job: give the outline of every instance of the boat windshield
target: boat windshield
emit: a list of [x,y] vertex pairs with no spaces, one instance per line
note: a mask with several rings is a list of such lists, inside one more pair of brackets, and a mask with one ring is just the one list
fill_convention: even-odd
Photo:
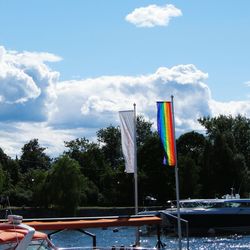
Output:
[[180,206],[183,208],[202,208],[206,209],[213,208],[230,208],[245,207],[249,208],[250,206],[250,202],[246,202],[228,201],[184,201],[180,203]]
[[210,208],[214,207],[219,206],[219,202],[218,204],[214,202],[202,201],[188,201],[186,202],[181,202],[180,205],[182,208]]

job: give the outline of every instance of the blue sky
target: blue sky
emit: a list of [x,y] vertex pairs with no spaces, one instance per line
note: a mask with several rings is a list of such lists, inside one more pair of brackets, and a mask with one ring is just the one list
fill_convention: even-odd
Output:
[[41,144],[47,147],[49,155],[57,155],[63,151],[63,141],[85,136],[91,139],[95,139],[95,132],[100,128],[119,123],[117,114],[119,110],[131,108],[136,101],[138,112],[154,122],[156,114],[155,101],[169,99],[172,93],[175,97],[177,133],[201,129],[197,123],[197,118],[206,115],[230,114],[235,115],[239,113],[248,116],[250,112],[249,104],[250,90],[250,51],[249,47],[250,41],[250,1],[243,0],[165,1],[128,0],[124,1],[110,0],[101,1],[93,0],[11,0],[5,1],[1,0],[0,6],[0,146],[11,156],[18,155],[23,144],[33,138],[38,138]]

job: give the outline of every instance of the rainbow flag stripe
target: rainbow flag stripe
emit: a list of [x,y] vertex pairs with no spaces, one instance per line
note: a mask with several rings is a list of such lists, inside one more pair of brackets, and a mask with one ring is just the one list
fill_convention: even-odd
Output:
[[157,102],[157,121],[158,133],[162,142],[164,149],[166,164],[167,165],[171,166],[175,166],[176,164],[175,142],[174,129],[173,122],[172,107],[171,102]]

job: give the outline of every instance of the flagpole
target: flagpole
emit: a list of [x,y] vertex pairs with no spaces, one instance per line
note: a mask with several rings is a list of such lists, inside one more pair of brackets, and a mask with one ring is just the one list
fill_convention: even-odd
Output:
[[178,172],[177,155],[176,145],[175,132],[175,125],[174,112],[173,95],[171,97],[172,112],[173,120],[174,133],[174,137],[175,157],[175,163],[176,161],[175,169],[175,173],[176,191],[177,209],[177,215],[178,231],[178,235],[179,249],[181,250],[182,248],[182,235],[181,228],[180,213],[179,190],[179,183]]
[[[138,212],[138,185],[137,168],[137,152],[136,135],[136,125],[137,121],[136,114],[136,105],[134,102],[134,136],[133,140],[134,144],[134,190],[135,208],[135,213],[137,216]],[[136,236],[135,245],[138,246],[140,245],[139,232],[139,227],[137,227],[136,232]]]
[[138,214],[138,189],[137,166],[137,152],[136,135],[136,121],[137,123],[136,118],[136,105],[134,102],[134,139],[133,137],[134,143],[134,188],[135,196],[134,194],[135,200],[135,214]]

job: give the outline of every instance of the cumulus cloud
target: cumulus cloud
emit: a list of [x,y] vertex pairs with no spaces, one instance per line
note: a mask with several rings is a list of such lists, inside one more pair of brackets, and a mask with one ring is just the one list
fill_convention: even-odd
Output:
[[50,86],[58,80],[59,73],[51,71],[49,67],[44,62],[54,62],[60,60],[60,57],[48,53],[26,52],[19,53],[15,51],[7,51],[2,45],[0,48],[0,114],[1,112],[0,120],[14,120],[18,121],[23,120],[23,121],[27,120],[42,121],[47,119],[47,110],[51,101],[53,94],[49,92]]
[[230,115],[234,117],[238,115],[239,114],[249,117],[250,115],[250,102],[248,101],[236,101],[224,102],[220,102],[213,100],[211,100],[210,103],[211,110],[212,112],[212,116],[217,116],[221,114],[228,115]]
[[168,4],[164,6],[150,5],[146,7],[137,8],[130,13],[125,17],[125,20],[133,24],[138,27],[147,27],[162,26],[166,26],[168,25],[171,18],[181,16],[182,14],[181,10],[177,8],[173,5],[172,4]]
[[171,95],[174,95],[176,100],[176,108],[177,124],[180,129],[189,128],[194,128],[197,118],[205,114],[211,114],[208,100],[211,100],[211,94],[209,89],[204,82],[208,75],[198,69],[193,65],[181,65],[170,68],[161,67],[153,74],[138,76],[104,76],[99,78],[60,82],[56,86],[56,93],[57,97],[55,101],[56,109],[51,112],[49,123],[56,127],[81,127],[98,128],[107,126],[110,124],[117,124],[117,112],[120,110],[133,108],[133,104],[136,103],[138,112],[142,114],[149,119],[155,120],[156,105],[156,101],[165,100],[169,100]]
[[31,123],[23,122],[0,122],[0,147],[4,149],[4,150],[8,155],[13,157],[20,156],[21,152],[21,148],[32,139],[37,138],[42,146],[46,148],[46,153],[53,156],[57,156],[58,154],[63,152],[65,149],[64,145],[64,141],[69,141],[75,139],[81,133],[86,133],[85,129],[71,130],[60,130],[49,127],[46,123],[42,122],[43,123],[39,123],[29,122]]
[[191,130],[199,130],[203,128],[198,124],[197,119],[204,116],[215,116],[219,114],[229,114],[236,115],[240,113],[246,115],[250,115],[249,101],[223,103],[214,101],[209,88],[205,83],[208,75],[195,67],[193,64],[188,65],[179,65],[171,68],[161,67],[151,74],[138,76],[105,76],[80,80],[58,82],[55,87],[56,98],[54,104],[56,108],[51,111],[48,122],[52,126],[59,128],[72,128],[84,127],[96,131],[111,124],[115,125],[119,124],[117,113],[120,110],[124,110],[133,108],[133,104],[136,103],[138,113],[143,115],[147,118],[154,122],[156,128],[156,101],[170,100],[171,95],[174,95],[175,105],[175,115],[177,131],[179,134]]
[[246,86],[250,87],[250,81],[248,81],[244,83]]
[[0,46],[0,146],[7,153],[12,156],[19,154],[22,146],[33,138],[38,138],[41,145],[48,148],[50,154],[56,156],[64,151],[64,142],[75,138],[86,137],[92,140],[95,136],[98,129],[107,127],[111,124],[115,126],[119,124],[118,111],[132,109],[135,102],[137,106],[137,113],[152,121],[156,129],[156,101],[169,100],[174,95],[175,119],[177,135],[189,131],[202,129],[196,119],[205,116],[216,116],[220,114],[233,115],[241,114],[250,117],[250,101],[233,101],[225,103],[214,100],[206,81],[208,74],[200,70],[194,65],[178,65],[171,68],[161,67],[151,74],[134,76],[104,76],[93,78],[60,82],[58,79],[59,73],[52,70],[46,65],[46,61],[57,61],[61,59],[53,54],[9,51]]

